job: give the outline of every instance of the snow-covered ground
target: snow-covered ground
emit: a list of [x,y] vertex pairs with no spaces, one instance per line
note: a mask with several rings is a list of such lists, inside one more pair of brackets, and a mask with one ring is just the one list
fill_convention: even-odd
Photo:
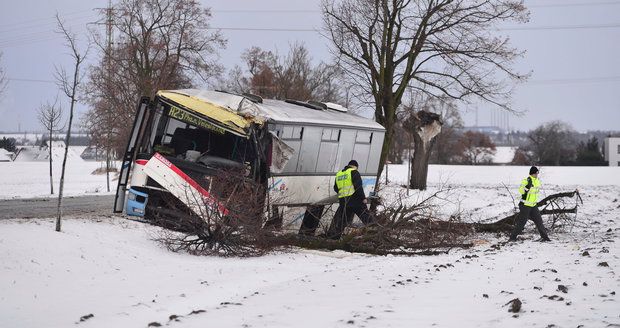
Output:
[[[169,252],[152,240],[159,234],[159,228],[115,217],[79,217],[65,220],[62,233],[54,233],[51,219],[0,221],[0,327],[142,327],[153,326],[188,327],[561,327],[620,327],[620,306],[616,292],[620,292],[620,277],[614,272],[620,265],[618,240],[620,233],[620,172],[617,168],[542,167],[543,194],[579,188],[585,203],[578,213],[576,225],[551,234],[552,243],[539,243],[530,223],[522,242],[503,245],[504,236],[478,235],[472,249],[454,249],[444,255],[407,257],[362,255],[349,253],[293,250],[250,259],[199,257]],[[513,207],[511,193],[527,172],[528,167],[503,167],[431,166],[429,173],[430,192],[441,187],[451,187],[443,212],[462,211],[470,221],[500,217]],[[391,166],[388,177],[395,185],[406,180],[406,166]],[[509,313],[506,304],[517,297],[524,303],[519,314]],[[422,197],[418,192],[411,192],[411,197]]]
[[[30,161],[0,162],[0,199],[28,198],[37,197],[50,197],[49,174],[49,164],[46,159],[41,161]],[[106,174],[92,174],[96,169],[106,167],[102,162],[85,161],[78,156],[85,147],[70,147],[67,160],[64,192],[65,196],[75,196],[93,194],[107,194]],[[64,149],[59,147],[53,154],[53,175],[55,196],[57,195],[61,171],[62,160]],[[115,174],[111,174],[111,193],[115,192],[117,182]]]
[[492,162],[496,164],[507,164],[512,162],[515,153],[518,148],[519,147],[507,146],[498,146],[494,155],[493,156]]

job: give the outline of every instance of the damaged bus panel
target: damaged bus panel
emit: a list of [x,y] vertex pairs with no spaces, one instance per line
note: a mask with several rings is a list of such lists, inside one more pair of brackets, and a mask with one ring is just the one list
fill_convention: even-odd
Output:
[[264,186],[266,206],[270,208],[315,206],[337,202],[337,194],[332,190],[334,174],[354,158],[360,163],[359,169],[367,195],[374,189],[385,128],[374,121],[348,113],[344,107],[331,103],[271,100],[248,94],[238,95],[224,92],[185,89],[158,92],[154,100],[143,98],[138,107],[120,173],[114,208],[116,213],[124,211],[129,215],[149,217],[152,210],[166,206],[162,200],[166,197],[173,197],[200,216],[200,204],[207,204],[214,209],[226,213],[226,208],[220,202],[213,176],[224,170],[232,170]]

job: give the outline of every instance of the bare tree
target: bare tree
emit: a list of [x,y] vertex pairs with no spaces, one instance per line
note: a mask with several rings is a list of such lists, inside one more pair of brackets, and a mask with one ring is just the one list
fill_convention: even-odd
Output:
[[92,104],[94,107],[84,119],[82,123],[84,128],[90,133],[90,143],[98,149],[102,149],[105,154],[105,161],[106,181],[107,191],[110,192],[110,172],[113,170],[111,166],[113,159],[117,157],[119,145],[115,144],[115,132],[119,128],[120,122],[116,122],[117,118],[115,115],[114,110],[110,107],[110,103],[106,101],[98,101]]
[[10,138],[2,137],[2,139],[0,139],[0,149],[4,149],[10,152],[15,152],[17,151],[16,144],[16,139],[14,138]]
[[398,120],[394,124],[395,133],[401,137],[397,138],[394,138],[388,152],[388,159],[389,163],[396,164],[401,164],[403,160],[407,159],[411,152],[413,143],[412,136],[405,128],[402,121]]
[[466,131],[459,140],[459,163],[462,164],[475,165],[485,163],[490,163],[492,160],[491,156],[493,156],[496,152],[496,146],[486,134],[480,132],[470,131]]
[[238,66],[232,70],[229,84],[233,91],[242,92],[248,92],[256,94],[266,98],[277,98],[278,92],[278,85],[276,81],[276,72],[278,69],[278,58],[276,54],[271,51],[264,50],[258,47],[251,47],[243,52],[241,56],[242,61],[245,65],[249,76],[245,76],[242,68]]
[[586,141],[581,141],[577,148],[576,163],[577,165],[598,166],[606,165],[606,162],[602,153],[599,144],[598,138],[596,136],[592,136]]
[[[323,0],[322,8],[327,35],[332,41],[334,52],[339,56],[341,64],[357,88],[356,94],[358,98],[372,104],[376,121],[387,128],[380,160],[380,174],[386,159],[393,137],[397,111],[406,93],[418,93],[433,97],[444,95],[454,99],[465,100],[475,96],[510,111],[509,101],[510,90],[508,83],[501,83],[506,79],[521,79],[525,77],[513,71],[510,65],[521,54],[509,46],[507,38],[495,37],[492,32],[499,23],[507,21],[523,22],[527,20],[527,11],[520,0],[423,0],[419,1],[403,0]],[[433,140],[419,135],[415,140],[414,158],[428,158],[429,144],[422,144]],[[427,170],[414,168],[416,174],[425,174]],[[426,184],[413,184],[414,188],[424,189]],[[428,166],[427,161],[420,160],[415,162]],[[411,181],[425,182],[425,178]]]
[[63,158],[59,188],[56,225],[55,230],[60,232],[61,228],[62,208],[62,201],[67,157],[71,135],[72,126],[74,114],[74,108],[78,98],[78,88],[80,87],[83,77],[82,69],[81,67],[85,60],[89,49],[82,51],[78,49],[77,40],[77,36],[67,29],[58,13],[56,16],[58,31],[63,37],[65,41],[65,45],[70,51],[70,55],[73,61],[74,66],[71,75],[62,67],[56,67],[56,79],[59,87],[64,94],[68,97],[70,102],[69,111],[69,117],[67,125],[67,130],[65,140],[65,150]]
[[515,151],[515,153],[511,162],[512,165],[523,165],[525,166],[533,164],[534,162],[532,159],[532,153],[525,147],[518,147]]
[[217,51],[225,46],[225,41],[220,33],[210,28],[211,12],[193,0],[120,0],[110,12],[114,38],[113,42],[93,32],[94,40],[102,54],[99,64],[93,66],[89,72],[88,101],[91,105],[89,129],[93,136],[100,136],[102,145],[109,143],[114,152],[121,154],[124,150],[130,130],[125,125],[132,120],[135,113],[135,105],[141,96],[153,97],[158,90],[185,88],[194,86],[194,81],[205,83],[222,72],[222,67],[217,62]]
[[54,195],[53,184],[53,171],[52,167],[53,159],[53,149],[52,144],[53,134],[62,130],[62,127],[60,126],[62,118],[62,107],[58,103],[58,97],[56,97],[53,104],[49,102],[43,105],[41,105],[38,111],[38,118],[40,122],[44,127],[49,134],[48,143],[49,164],[50,186],[50,193]]
[[246,76],[242,68],[237,66],[229,73],[229,81],[226,81],[226,87],[239,93],[248,92],[256,94],[266,98],[329,101],[341,103],[346,103],[343,89],[341,83],[342,71],[335,65],[322,62],[314,66],[308,50],[302,43],[291,44],[287,56],[281,56],[276,53],[256,47],[249,48],[242,54],[241,58],[245,65]]
[[429,110],[440,115],[443,124],[440,132],[436,137],[434,146],[431,153],[430,162],[440,164],[452,164],[458,153],[458,142],[461,134],[459,129],[463,127],[463,121],[457,107],[453,100],[446,97],[442,97],[434,100],[433,103],[437,103],[437,106],[429,106]]
[[[452,99],[444,96],[435,98],[413,99],[407,100],[404,105],[397,109],[397,119],[394,126],[395,131],[399,138],[394,138],[390,147],[388,154],[389,161],[393,163],[400,163],[404,158],[405,152],[407,152],[407,156],[411,157],[411,153],[414,143],[414,133],[410,129],[418,129],[423,127],[411,126],[412,122],[410,116],[416,112],[412,108],[419,108],[425,111],[436,114],[440,117],[441,125],[436,127],[441,129],[433,140],[434,145],[430,160],[436,163],[449,164],[451,160],[456,154],[456,146],[459,133],[456,129],[462,127],[462,120],[459,112]],[[425,165],[417,165],[416,168],[425,168]],[[428,123],[435,123],[432,120]],[[407,160],[412,161],[412,157]]]
[[2,65],[1,64],[2,55],[3,55],[1,51],[0,53],[0,96],[5,92],[8,85],[8,79],[6,75],[5,71]]
[[559,121],[553,121],[541,125],[528,133],[529,146],[533,154],[533,159],[537,164],[548,165],[559,165],[566,164],[573,161],[576,155],[577,143],[575,136],[576,132],[566,123]]

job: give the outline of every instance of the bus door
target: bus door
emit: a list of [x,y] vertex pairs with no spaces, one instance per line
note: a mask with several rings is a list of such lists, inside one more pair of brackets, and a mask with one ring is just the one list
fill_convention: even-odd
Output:
[[133,123],[131,135],[124,155],[119,176],[117,189],[114,206],[114,213],[122,213],[124,206],[128,180],[131,167],[135,154],[137,141],[140,140],[140,133],[143,129],[144,121],[147,116],[146,114],[150,101],[149,97],[143,97],[140,101],[137,109],[135,118]]

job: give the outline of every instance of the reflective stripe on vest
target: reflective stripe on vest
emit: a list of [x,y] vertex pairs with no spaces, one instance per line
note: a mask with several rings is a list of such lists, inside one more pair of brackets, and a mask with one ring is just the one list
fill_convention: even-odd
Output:
[[336,175],[336,183],[338,190],[338,198],[348,197],[354,194],[355,190],[354,189],[351,172],[356,169],[352,168],[349,168],[343,171],[338,171]]
[[[531,207],[535,207],[537,203],[538,195],[539,191],[540,183],[539,179],[529,176],[531,177],[526,178],[522,180],[521,185],[518,192],[522,195],[522,201],[525,206]],[[531,187],[526,192],[526,187],[528,184],[528,179],[531,179],[532,183]],[[523,196],[523,195],[527,195],[526,196],[523,200]]]

